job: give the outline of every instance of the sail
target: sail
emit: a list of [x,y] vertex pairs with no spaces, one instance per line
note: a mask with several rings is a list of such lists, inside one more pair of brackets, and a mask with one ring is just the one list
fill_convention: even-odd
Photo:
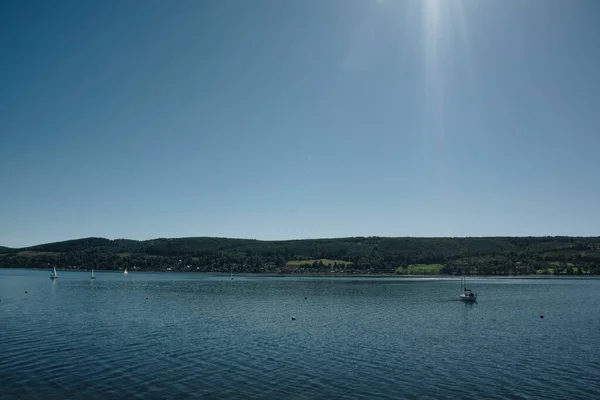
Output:
[[57,272],[55,267],[53,267],[53,276],[57,277]]

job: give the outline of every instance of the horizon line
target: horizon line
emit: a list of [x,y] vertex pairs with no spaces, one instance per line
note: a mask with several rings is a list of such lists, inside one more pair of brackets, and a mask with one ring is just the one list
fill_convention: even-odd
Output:
[[110,238],[98,236],[91,236],[47,242],[18,247],[13,247],[0,245],[0,247],[14,250],[23,249],[51,244],[69,242],[90,239],[101,239],[113,241],[122,240],[129,240],[139,242],[144,242],[156,240],[169,240],[192,239],[205,238],[214,239],[243,240],[263,242],[276,242],[297,241],[320,240],[350,239],[359,238],[378,238],[401,239],[469,239],[504,238],[600,238],[600,235],[596,236],[588,235],[496,235],[474,236],[385,236],[369,235],[367,236],[349,236],[302,238],[274,239],[264,239],[220,236],[194,236],[172,237],[157,237],[145,239],[134,239],[122,237],[116,238]]

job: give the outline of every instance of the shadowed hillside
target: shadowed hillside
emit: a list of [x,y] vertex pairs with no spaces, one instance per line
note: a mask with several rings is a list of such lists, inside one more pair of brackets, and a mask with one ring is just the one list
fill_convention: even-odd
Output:
[[46,268],[50,266],[61,268],[86,269],[91,268],[113,270],[128,268],[132,270],[179,271],[277,273],[387,274],[458,274],[463,273],[493,275],[532,274],[600,274],[600,237],[497,237],[475,238],[410,238],[366,237],[272,241],[203,237],[190,238],[156,239],[144,241],[121,239],[87,238],[39,245],[17,249],[0,247],[0,267]]

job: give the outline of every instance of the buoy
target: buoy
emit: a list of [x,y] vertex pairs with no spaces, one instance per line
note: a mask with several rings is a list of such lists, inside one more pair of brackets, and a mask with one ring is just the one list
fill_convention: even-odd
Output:
[[292,317],[292,320],[296,320],[296,318],[294,317]]
[[25,293],[26,294],[29,292],[26,290]]
[[543,314],[542,314],[540,314],[540,318],[542,318],[543,320],[544,316]]
[[150,298],[146,297],[146,301],[147,300]]
[[304,299],[306,300],[307,298],[305,295]]

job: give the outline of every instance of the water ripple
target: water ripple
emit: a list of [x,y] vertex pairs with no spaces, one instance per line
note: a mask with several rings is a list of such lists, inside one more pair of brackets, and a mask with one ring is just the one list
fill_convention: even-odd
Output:
[[[134,274],[127,278],[100,274],[93,284],[74,273],[65,272],[61,282],[48,282],[47,275],[29,271],[0,281],[0,290],[7,301],[0,304],[0,381],[1,398],[63,399],[266,398],[305,399],[453,399],[463,397],[505,399],[579,399],[600,398],[597,382],[600,378],[600,310],[582,311],[580,303],[566,294],[576,290],[590,304],[599,300],[600,282],[552,284],[487,280],[476,283],[483,299],[474,306],[455,301],[456,283],[448,280],[374,280],[290,279],[239,277],[234,282],[225,277],[196,274],[179,279],[180,275]],[[549,317],[539,320],[539,310]],[[30,287],[28,296],[19,288]]]

